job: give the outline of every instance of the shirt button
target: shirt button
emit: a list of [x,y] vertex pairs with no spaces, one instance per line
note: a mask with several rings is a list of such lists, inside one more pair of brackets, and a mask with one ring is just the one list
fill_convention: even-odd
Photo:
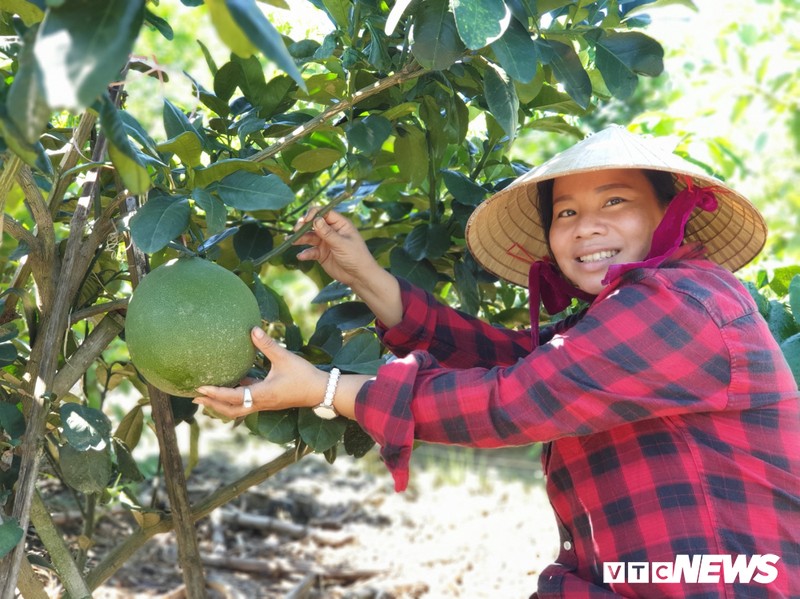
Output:
[[569,541],[565,541],[563,544],[563,549],[567,551],[569,551],[571,550],[573,546],[571,542]]

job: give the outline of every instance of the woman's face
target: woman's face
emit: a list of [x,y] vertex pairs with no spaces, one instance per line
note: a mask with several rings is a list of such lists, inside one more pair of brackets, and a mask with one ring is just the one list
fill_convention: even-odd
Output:
[[553,188],[553,214],[549,237],[550,248],[561,271],[575,286],[593,295],[599,294],[603,287],[601,283],[610,265],[642,261],[649,251],[654,232],[662,218],[666,207],[661,205],[650,182],[640,170],[618,169],[577,174],[555,178]]

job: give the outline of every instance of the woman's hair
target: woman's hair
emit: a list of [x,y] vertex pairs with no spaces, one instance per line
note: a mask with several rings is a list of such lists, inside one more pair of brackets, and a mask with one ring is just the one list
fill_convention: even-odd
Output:
[[[640,169],[653,188],[658,202],[665,208],[677,193],[674,176],[670,172],[646,169]],[[545,234],[545,239],[549,241],[549,232],[552,222],[553,210],[552,206],[554,179],[549,179],[537,183],[538,199],[538,211]]]

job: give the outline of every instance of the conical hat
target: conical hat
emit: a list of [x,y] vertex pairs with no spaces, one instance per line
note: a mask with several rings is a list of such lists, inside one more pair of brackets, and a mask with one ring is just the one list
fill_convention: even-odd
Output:
[[490,273],[515,284],[527,287],[530,264],[550,254],[539,214],[537,183],[561,176],[593,171],[625,168],[664,171],[675,174],[677,191],[683,189],[689,178],[695,186],[713,188],[718,201],[718,208],[710,213],[696,208],[686,226],[685,241],[700,241],[706,248],[708,258],[733,272],[751,261],[762,249],[766,240],[767,228],[762,216],[748,199],[690,162],[665,149],[662,140],[637,135],[620,126],[612,126],[588,137],[520,177],[507,187],[480,204],[470,217],[466,229],[466,239],[469,250],[477,261]]

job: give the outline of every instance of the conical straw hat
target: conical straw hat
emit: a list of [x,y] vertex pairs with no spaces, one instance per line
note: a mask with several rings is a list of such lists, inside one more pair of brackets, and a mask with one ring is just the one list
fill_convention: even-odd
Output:
[[646,169],[671,172],[676,176],[676,190],[684,189],[688,177],[698,187],[713,187],[718,201],[718,208],[711,213],[696,208],[686,226],[685,240],[702,242],[710,259],[733,272],[750,262],[762,249],[766,240],[767,228],[763,218],[749,200],[695,165],[667,150],[660,140],[637,135],[620,126],[612,126],[590,136],[525,174],[478,206],[467,223],[466,232],[467,245],[474,258],[489,272],[512,283],[527,287],[529,269],[532,262],[550,254],[539,214],[537,183],[564,175],[619,168]]

